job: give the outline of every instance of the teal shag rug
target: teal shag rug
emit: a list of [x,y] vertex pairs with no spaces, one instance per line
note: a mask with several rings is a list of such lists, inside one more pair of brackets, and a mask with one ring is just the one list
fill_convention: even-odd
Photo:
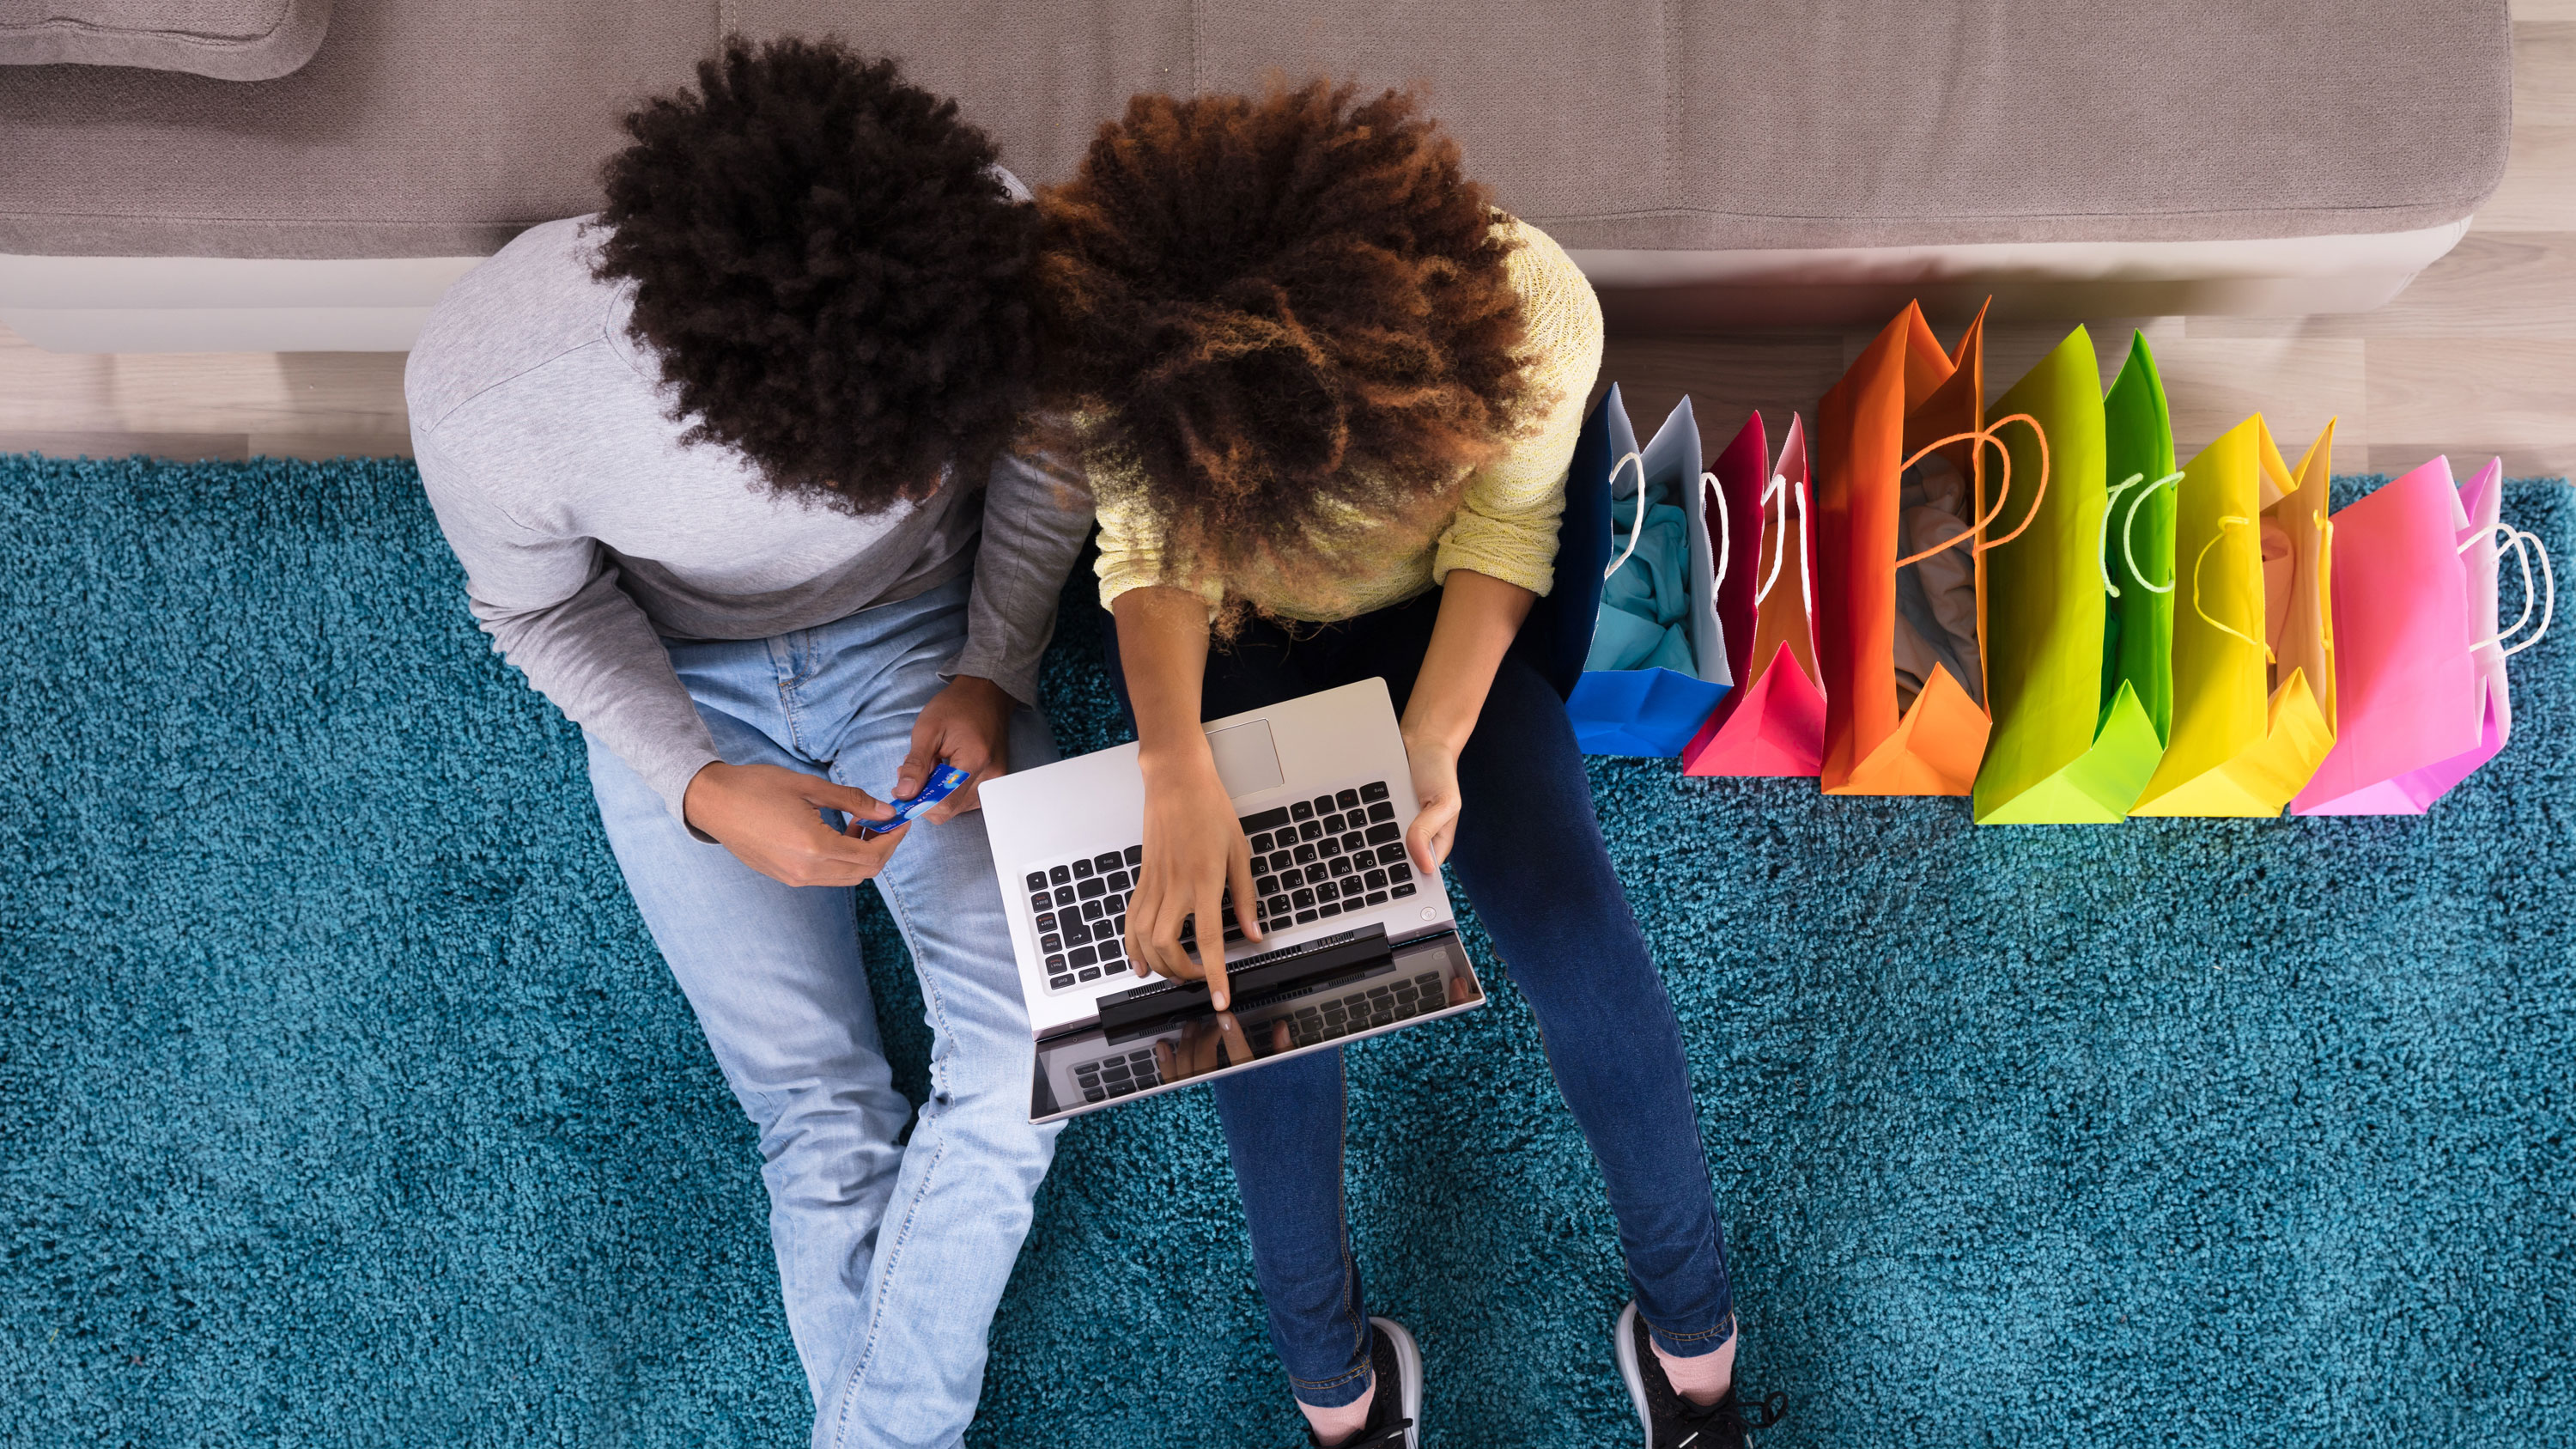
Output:
[[[167,465],[0,458],[0,1444],[800,1446],[811,1413],[776,1299],[754,1143],[600,843],[576,733],[488,651],[407,463]],[[2576,785],[2569,768],[2576,651],[2561,635],[2515,659],[2516,741],[2427,818],[1975,829],[1961,800],[1823,800],[1807,782],[1684,780],[1670,761],[1596,761],[1593,780],[1613,850],[1681,1013],[1734,1257],[1747,1382],[1795,1404],[1763,1446],[2561,1445],[2576,1424]],[[1626,1290],[1593,1164],[1552,1088],[1529,1014],[1507,987],[1489,1011],[1353,1051],[1351,1210],[1377,1309],[1410,1324],[1428,1356],[1428,1445],[1634,1445],[1608,1337]],[[1206,1093],[1189,1091],[1073,1124],[998,1322],[977,1446],[1286,1445],[1303,1441],[1267,1349],[1231,1181]],[[1113,740],[1094,610],[1074,588],[1046,699],[1069,750]],[[898,1079],[919,1095],[928,1044],[906,959],[873,895],[862,899]],[[2506,512],[2576,565],[2576,507],[2563,483],[2512,488]]]

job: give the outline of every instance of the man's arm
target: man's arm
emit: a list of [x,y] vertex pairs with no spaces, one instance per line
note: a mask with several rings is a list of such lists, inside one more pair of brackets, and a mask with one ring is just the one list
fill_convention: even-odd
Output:
[[977,807],[980,782],[1007,770],[1007,721],[1016,704],[1036,702],[1039,671],[1066,578],[1092,526],[1093,510],[1086,482],[1068,459],[1040,444],[1030,443],[997,458],[985,490],[979,547],[968,611],[968,638],[963,650],[947,671],[954,681],[926,706],[914,729],[910,751],[898,773],[894,794],[905,798],[918,791],[941,760],[968,771],[975,779],[920,818],[936,822]]
[[618,586],[615,568],[592,539],[552,537],[522,524],[476,487],[469,473],[443,454],[431,434],[415,438],[424,487],[448,541],[466,570],[470,609],[508,661],[526,673],[532,685],[637,771],[688,829],[724,844],[746,863],[788,884],[851,884],[871,877],[902,831],[865,843],[838,835],[823,825],[818,809],[834,808],[859,819],[882,819],[892,811],[864,793],[818,777],[771,767],[726,765],[644,612]]
[[1093,504],[1085,479],[1073,462],[1047,446],[1033,443],[1006,453],[995,462],[985,491],[981,535],[968,614],[968,639],[952,673],[990,680],[1022,704],[1035,702],[1040,664],[1054,627],[1058,603],[1072,566],[1093,526]]

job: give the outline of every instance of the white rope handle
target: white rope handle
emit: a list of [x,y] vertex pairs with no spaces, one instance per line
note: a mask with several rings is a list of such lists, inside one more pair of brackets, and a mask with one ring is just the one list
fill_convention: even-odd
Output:
[[[2143,587],[2154,593],[2169,593],[2175,586],[2171,579],[2161,587],[2148,582],[2134,557],[2134,527],[2138,506],[2157,489],[2176,483],[2185,475],[2174,471],[2146,485],[2132,500],[2123,527],[2124,557],[2131,572]],[[2109,490],[2097,545],[2097,565],[2109,597],[2120,598],[2123,592],[2112,579],[2107,568],[2107,543],[2110,519],[2124,491],[2147,481],[2141,472],[2133,474]]]
[[[1764,602],[1775,583],[1786,555],[1788,514],[1787,481],[1784,475],[1775,472],[1763,492],[1758,504],[1758,512],[1767,512],[1775,495],[1780,499],[1780,519],[1777,542],[1770,570],[1757,586],[1756,597],[1757,606]],[[1759,564],[1759,543],[1757,539],[1757,568]]]
[[1801,567],[1800,576],[1802,604],[1811,628],[1814,615],[1809,564],[1810,554],[1808,530],[1809,526],[1807,499],[1803,479],[1794,486],[1798,512]]
[[[2554,575],[2549,554],[2536,535],[2499,522],[2472,535],[2454,550],[2461,554],[2496,535],[2503,534],[2505,544],[2513,548],[2522,573],[2524,588],[2523,611],[2514,625],[2489,638],[2470,644],[2471,653],[2483,647],[2500,646],[2529,625],[2536,600],[2541,600],[2542,617],[2538,628],[2529,636],[2500,651],[2506,659],[2543,639],[2554,619]],[[2541,562],[2541,589],[2535,589],[2530,559],[2536,552]]]
[[2147,581],[2134,556],[2134,526],[2138,508],[2157,488],[2177,484],[2185,475],[2177,470],[2152,483],[2132,498],[2127,518],[2124,524],[2124,557],[2130,571],[2142,587],[2154,593],[2162,594],[2172,592],[2176,581],[2171,577],[2162,587]]
[[1608,477],[1608,483],[1613,491],[1612,502],[1615,516],[1615,484],[1619,471],[1632,462],[1637,465],[1638,475],[1637,508],[1626,549],[1605,569],[1603,577],[1605,582],[1617,573],[1634,553],[1642,533],[1643,516],[1646,505],[1646,481],[1642,466],[1642,457],[1639,451],[1631,450],[1615,463]]
[[1704,471],[1701,477],[1704,501],[1713,501],[1717,509],[1720,525],[1720,542],[1712,584],[1721,583],[1726,576],[1731,558],[1731,521],[1723,491],[1713,473]]

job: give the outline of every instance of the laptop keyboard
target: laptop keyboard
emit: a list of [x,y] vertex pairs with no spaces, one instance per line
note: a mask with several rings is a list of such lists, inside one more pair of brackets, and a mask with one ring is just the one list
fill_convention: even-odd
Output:
[[[1258,904],[1254,917],[1263,930],[1305,924],[1414,895],[1417,890],[1386,781],[1378,781],[1241,818],[1251,848]],[[1029,872],[1025,878],[1050,991],[1070,989],[1125,967],[1123,936],[1127,905],[1143,855],[1141,843]],[[1232,944],[1243,939],[1230,895],[1224,906],[1225,941]],[[1185,924],[1181,940],[1194,945],[1194,922]]]

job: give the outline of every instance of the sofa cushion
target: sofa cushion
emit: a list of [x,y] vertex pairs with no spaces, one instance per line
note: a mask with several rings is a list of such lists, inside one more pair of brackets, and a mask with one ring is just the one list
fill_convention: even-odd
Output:
[[622,140],[617,121],[635,98],[683,85],[716,42],[716,6],[641,0],[338,0],[327,36],[309,63],[285,77],[249,86],[166,72],[63,66],[0,69],[0,253],[324,258],[487,255],[531,223],[596,209],[598,164]]
[[2459,220],[2500,182],[2510,130],[2511,60],[2506,0],[2181,0],[2142,6],[2102,0],[1844,0],[1820,5],[1759,0],[1608,0],[1587,7],[1513,6],[1506,22],[1487,0],[1307,0],[1299,6],[1202,4],[1197,83],[1242,88],[1279,65],[1387,86],[1426,76],[1434,105],[1464,138],[1470,169],[1494,181],[1508,205],[1572,248],[1734,249],[2257,237],[2404,230]]
[[0,65],[77,64],[183,72],[232,81],[261,81],[289,74],[304,65],[323,41],[331,11],[331,0],[0,0]]
[[681,6],[669,0],[343,0],[328,40],[303,71],[258,87],[221,87],[191,76],[66,68],[0,69],[0,132],[16,150],[0,168],[0,252],[332,257],[488,253],[526,224],[595,208],[597,164],[618,141],[616,117],[635,96],[682,83],[724,23],[750,34],[830,32],[899,57],[998,136],[1006,163],[1035,184],[1066,176],[1096,129],[1133,90],[1257,87],[1267,73],[1348,75],[1370,86],[1421,83],[1503,204],[1572,248],[1696,250],[2250,238],[2408,231],[2458,221],[2501,179],[2510,122],[2510,40],[2504,0],[2179,0],[2148,7],[2070,0],[1778,4],[1775,0],[1607,0],[1591,7],[1387,0],[725,0]]

